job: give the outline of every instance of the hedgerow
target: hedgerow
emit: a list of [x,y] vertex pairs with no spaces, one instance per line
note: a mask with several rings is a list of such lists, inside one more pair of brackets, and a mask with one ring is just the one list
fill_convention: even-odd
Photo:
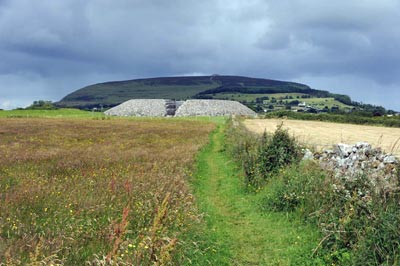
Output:
[[[282,146],[299,147],[280,127],[273,135],[255,136],[250,133],[246,134],[246,130],[239,124],[233,127],[234,121],[231,125],[227,131],[227,147],[230,152],[235,151],[234,158],[240,162],[251,162],[252,172],[244,171],[245,183],[260,177],[267,178],[256,184],[264,186],[260,190],[262,200],[260,204],[263,211],[289,212],[301,218],[303,222],[313,224],[320,230],[322,237],[319,244],[315,248],[313,252],[315,260],[309,264],[322,265],[400,265],[400,171],[397,169],[397,175],[391,182],[391,187],[382,186],[371,178],[367,171],[355,177],[337,176],[331,172],[322,170],[317,161],[299,161],[297,152],[292,153],[291,159],[281,164],[274,163],[280,160],[269,160],[271,153],[282,159],[280,153],[276,153]],[[285,145],[272,139],[284,139]],[[259,175],[266,169],[266,174]],[[251,160],[247,155],[251,154]]]
[[280,118],[284,117],[292,119],[302,120],[325,121],[339,123],[344,123],[366,125],[379,125],[389,127],[400,127],[400,116],[388,117],[371,117],[359,115],[357,113],[351,114],[341,114],[323,113],[317,114],[305,113],[301,113],[290,111],[278,111],[276,112],[267,113],[264,117],[267,118]]

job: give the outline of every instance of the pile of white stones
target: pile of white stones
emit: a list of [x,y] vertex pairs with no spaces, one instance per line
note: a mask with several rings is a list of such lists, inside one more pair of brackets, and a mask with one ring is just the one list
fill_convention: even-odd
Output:
[[379,148],[372,148],[370,144],[365,142],[358,142],[357,144],[351,145],[340,143],[333,146],[333,149],[327,149],[320,153],[318,152],[314,154],[308,150],[305,151],[304,159],[314,159],[319,160],[320,164],[324,169],[333,171],[338,178],[355,179],[359,178],[362,175],[367,175],[371,180],[388,182],[392,182],[397,174],[397,167],[399,163],[398,159],[394,155],[385,153]]
[[152,117],[161,117],[167,115],[167,111],[166,106],[167,101],[163,99],[133,99],[125,102],[104,112],[106,115],[117,116],[131,116]]
[[[184,102],[160,99],[134,99],[123,103],[105,112],[106,115],[119,116],[138,116],[159,117],[170,116],[173,112],[176,117],[197,116],[228,116],[232,115],[245,116],[254,116],[257,114],[247,107],[240,103],[235,101],[219,100],[188,100]],[[178,109],[174,112],[170,109],[174,106]]]
[[246,116],[254,116],[257,114],[247,107],[240,103],[235,101],[221,100],[187,100],[180,106],[175,115],[176,116],[227,116],[231,115]]

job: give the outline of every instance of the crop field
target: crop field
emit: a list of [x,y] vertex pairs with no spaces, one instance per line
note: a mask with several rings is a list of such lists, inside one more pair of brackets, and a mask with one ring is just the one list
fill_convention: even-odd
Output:
[[395,128],[372,126],[356,125],[335,123],[315,121],[304,121],[280,119],[250,119],[244,121],[245,126],[250,130],[257,133],[272,132],[282,123],[284,127],[289,129],[289,133],[294,135],[299,141],[317,149],[326,148],[330,148],[333,144],[342,143],[353,144],[360,141],[364,141],[369,143],[374,147],[380,147],[385,151],[400,155],[400,128]]
[[120,119],[104,120],[87,119],[1,118],[0,123],[0,265],[107,265],[157,265],[186,264],[191,249],[199,248],[192,239],[188,244],[182,237],[199,223],[199,214],[187,184],[190,177],[195,154],[207,141],[214,124],[203,121],[173,120]]

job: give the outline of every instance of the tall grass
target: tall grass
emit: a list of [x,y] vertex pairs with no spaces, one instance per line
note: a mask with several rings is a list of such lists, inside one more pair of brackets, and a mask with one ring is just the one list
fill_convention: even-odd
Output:
[[185,265],[201,257],[212,249],[202,237],[201,218],[187,184],[195,153],[207,142],[209,133],[214,127],[212,123],[170,120],[146,120],[36,119],[1,119],[0,129],[0,264],[13,265],[51,265],[155,265]]

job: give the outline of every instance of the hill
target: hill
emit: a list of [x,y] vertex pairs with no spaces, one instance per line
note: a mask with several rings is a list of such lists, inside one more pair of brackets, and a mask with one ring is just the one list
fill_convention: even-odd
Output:
[[[339,96],[343,99],[347,100],[351,103],[350,98],[344,95],[335,95],[326,91],[316,90],[304,84],[299,83],[266,79],[237,76],[213,75],[211,76],[196,76],[174,77],[166,77],[107,82],[87,86],[76,91],[66,96],[56,104],[59,107],[71,107],[83,109],[90,109],[96,107],[112,107],[130,99],[158,99],[160,98],[182,100],[191,99],[220,99],[237,100],[248,104],[256,101],[256,98],[262,97],[268,94],[294,94],[305,95],[310,98],[332,97],[336,99]],[[238,97],[243,97],[242,100]]]

